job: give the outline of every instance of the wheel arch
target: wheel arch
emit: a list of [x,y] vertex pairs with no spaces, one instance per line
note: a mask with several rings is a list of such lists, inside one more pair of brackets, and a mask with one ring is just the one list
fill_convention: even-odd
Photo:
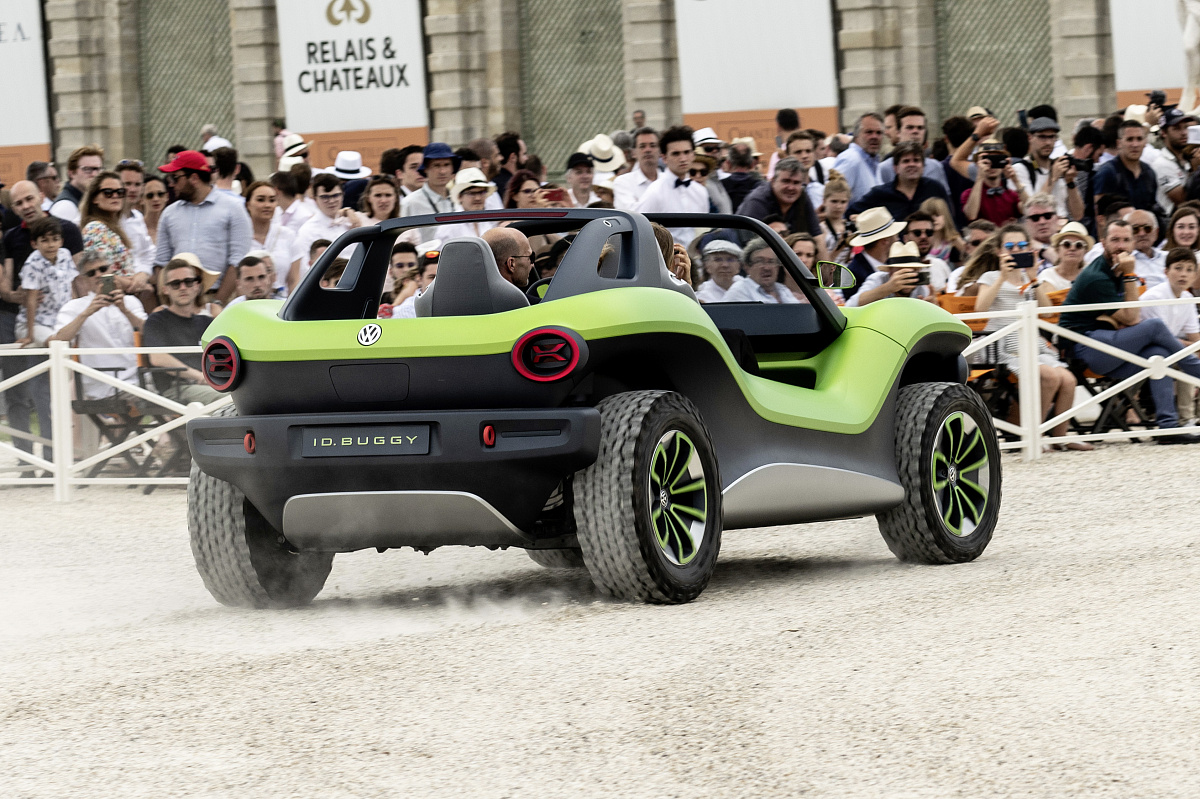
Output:
[[909,352],[899,377],[897,388],[926,382],[952,382],[965,384],[969,374],[969,368],[962,352],[966,343],[961,335],[954,333],[937,332],[926,335],[915,343]]

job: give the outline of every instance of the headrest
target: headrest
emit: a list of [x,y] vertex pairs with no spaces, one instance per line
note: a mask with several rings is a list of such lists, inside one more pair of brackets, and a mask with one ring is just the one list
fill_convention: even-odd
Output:
[[415,302],[416,316],[460,316],[498,313],[528,306],[528,301],[523,291],[507,281],[500,275],[492,250],[483,239],[475,237],[459,237],[442,244],[436,279]]

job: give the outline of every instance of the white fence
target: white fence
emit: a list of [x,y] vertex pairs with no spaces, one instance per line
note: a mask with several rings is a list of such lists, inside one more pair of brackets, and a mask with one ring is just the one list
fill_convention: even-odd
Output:
[[[133,451],[141,451],[143,458],[149,457],[147,450],[161,437],[186,424],[190,419],[209,414],[232,401],[227,395],[207,405],[196,403],[185,405],[141,386],[122,381],[113,374],[86,365],[76,360],[76,356],[166,354],[193,354],[201,352],[200,347],[136,347],[72,349],[65,341],[51,341],[48,347],[19,349],[8,347],[0,349],[0,358],[35,358],[36,362],[19,373],[0,381],[0,392],[24,383],[33,389],[30,381],[43,374],[49,374],[51,418],[51,437],[30,435],[9,425],[0,427],[0,431],[14,438],[31,442],[36,453],[40,447],[53,446],[52,460],[22,450],[12,444],[0,440],[0,454],[16,457],[18,476],[0,476],[0,485],[53,485],[56,501],[69,501],[75,486],[101,484],[134,485],[185,485],[188,478],[181,476],[150,476],[142,474],[96,477],[87,475],[104,462]],[[132,414],[143,431],[103,448],[77,461],[75,457],[76,428],[74,420],[80,416],[73,408],[76,373],[113,387],[131,398],[144,401],[139,407],[145,415]],[[21,471],[42,471],[46,476],[22,476]],[[166,416],[155,424],[145,420]]]
[[[34,435],[0,424],[0,433],[32,443],[35,452],[46,446],[53,446],[52,461],[0,440],[0,454],[17,458],[17,477],[0,472],[0,485],[53,485],[56,501],[70,501],[74,486],[104,484],[127,485],[185,485],[187,477],[137,474],[95,477],[87,474],[109,460],[131,451],[146,452],[158,439],[199,416],[205,416],[232,402],[228,395],[208,404],[183,404],[79,362],[75,356],[200,353],[200,348],[144,347],[71,349],[67,343],[56,341],[41,349],[18,349],[8,346],[0,347],[0,359],[36,356],[37,361],[22,372],[0,381],[0,393],[48,372],[50,387],[52,423],[51,436]],[[1024,302],[1014,311],[961,314],[960,320],[1010,319],[1002,328],[976,338],[965,351],[970,356],[1016,332],[1018,339],[1018,366],[1020,374],[1030,377],[1018,381],[1019,424],[995,418],[996,428],[1016,440],[1000,442],[1003,449],[1020,449],[1025,460],[1039,459],[1046,444],[1199,433],[1200,428],[1119,430],[1061,437],[1046,435],[1056,426],[1103,404],[1110,398],[1150,378],[1168,377],[1199,387],[1200,379],[1171,368],[1182,358],[1200,350],[1200,341],[1166,358],[1156,356],[1146,359],[1069,331],[1041,317],[1063,313],[1064,307],[1040,307],[1034,302]],[[1058,415],[1044,420],[1041,411],[1040,380],[1032,377],[1038,375],[1038,349],[1041,330],[1088,346],[1138,366],[1139,371]],[[76,419],[81,416],[73,409],[76,373],[109,385],[154,409],[140,423],[145,430],[76,460]],[[1071,310],[1096,310],[1200,303],[1199,298],[1101,305],[1071,306]],[[20,471],[40,470],[44,476],[21,476]],[[153,423],[145,420],[170,415]]]
[[[1021,449],[1024,461],[1039,459],[1046,444],[1166,436],[1200,432],[1198,427],[1159,429],[1120,430],[1058,437],[1046,435],[1053,428],[1089,410],[1097,408],[1111,398],[1149,379],[1168,377],[1200,388],[1200,379],[1171,367],[1181,359],[1200,350],[1200,341],[1188,346],[1166,358],[1157,355],[1146,359],[1079,334],[1041,318],[1069,311],[1111,311],[1129,308],[1200,304],[1200,297],[1123,303],[1043,307],[1032,301],[1020,303],[1014,311],[962,314],[957,317],[964,321],[984,319],[1012,319],[1008,324],[973,341],[964,352],[969,355],[980,351],[1014,333],[1018,335],[1018,370],[1025,378],[1018,381],[1020,421],[1018,425],[999,419],[994,420],[998,429],[1018,439],[1000,443],[1003,449]],[[1064,413],[1043,420],[1038,356],[1041,331],[1046,331],[1063,339],[1082,344],[1140,367],[1136,373],[1096,394]]]

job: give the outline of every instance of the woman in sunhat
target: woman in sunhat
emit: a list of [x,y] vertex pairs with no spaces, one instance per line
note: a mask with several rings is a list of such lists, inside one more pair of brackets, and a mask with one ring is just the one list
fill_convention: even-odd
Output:
[[[456,210],[471,212],[483,211],[488,197],[496,190],[494,184],[488,181],[481,169],[470,167],[458,172],[450,189],[450,195],[455,204]],[[452,238],[463,236],[481,237],[486,231],[496,226],[497,222],[471,220],[442,226],[438,230],[438,238],[444,242]]]

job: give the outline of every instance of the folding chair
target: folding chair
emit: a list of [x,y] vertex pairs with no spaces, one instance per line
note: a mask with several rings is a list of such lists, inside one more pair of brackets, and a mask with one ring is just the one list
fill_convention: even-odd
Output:
[[[184,428],[178,427],[167,431],[167,435],[174,447],[173,451],[150,476],[186,476],[190,470],[190,453]],[[184,370],[178,367],[157,367],[150,364],[148,355],[138,352],[137,359],[139,383],[145,390],[157,392],[157,385],[153,377],[157,374],[173,375]],[[160,406],[152,406],[145,411],[147,415],[160,425],[177,417],[179,415]],[[134,335],[135,346],[142,346],[141,331],[136,331]],[[142,493],[149,494],[157,487],[153,485],[147,485]]]
[[[967,384],[979,394],[994,418],[1007,420],[1011,409],[1019,403],[1017,377],[999,359],[999,342],[995,342],[981,351],[984,360],[971,364]],[[938,305],[952,314],[974,313],[977,298],[945,294],[937,296]],[[972,331],[974,339],[982,337],[989,319],[963,320]],[[1001,431],[1002,437],[1011,438],[1010,434]]]

